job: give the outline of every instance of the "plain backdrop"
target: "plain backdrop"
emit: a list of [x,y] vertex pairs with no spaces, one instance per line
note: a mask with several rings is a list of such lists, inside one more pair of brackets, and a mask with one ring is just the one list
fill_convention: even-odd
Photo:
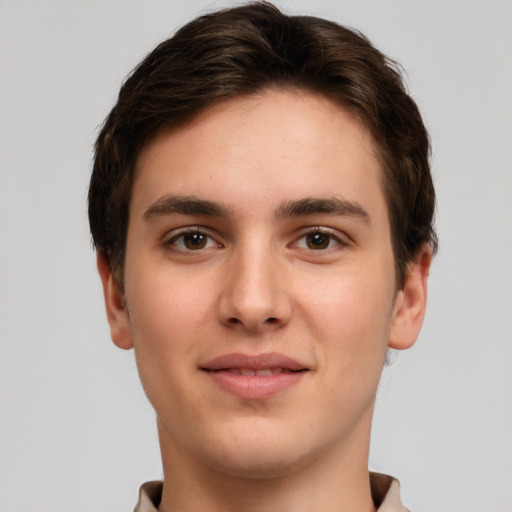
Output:
[[[101,122],[112,106],[123,78],[149,50],[196,14],[229,5],[234,2],[145,0],[61,1],[0,0],[0,512],[83,512],[132,510],[141,482],[162,477],[154,416],[141,390],[132,353],[119,351],[110,341],[86,218],[86,197],[94,139]],[[371,467],[400,478],[404,502],[415,512],[508,512],[512,511],[512,2],[508,0],[282,1],[277,3],[288,12],[319,15],[362,30],[374,44],[405,67],[410,90],[423,112],[433,140],[433,170],[438,196],[437,225],[441,243],[431,276],[429,310],[417,345],[405,353],[386,375],[379,394],[372,440]]]

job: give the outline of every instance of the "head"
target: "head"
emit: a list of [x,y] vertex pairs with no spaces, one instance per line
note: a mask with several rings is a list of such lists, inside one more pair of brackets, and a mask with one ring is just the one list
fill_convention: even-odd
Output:
[[387,347],[408,348],[417,338],[425,308],[427,275],[435,239],[432,228],[434,196],[428,163],[428,137],[414,102],[407,95],[395,66],[358,33],[317,18],[285,16],[269,4],[258,3],[200,17],[156,48],[127,79],[98,139],[89,199],[90,218],[113,341],[123,349],[135,348],[138,370],[147,395],[157,413],[164,467],[186,469],[216,470],[218,474],[256,478],[278,477],[321,461],[365,468],[375,394]]
[[354,114],[371,134],[381,166],[381,182],[387,205],[393,248],[397,289],[404,284],[409,263],[414,261],[422,247],[429,245],[435,252],[436,240],[433,224],[435,197],[429,166],[429,138],[416,105],[406,91],[396,64],[372,46],[362,34],[326,20],[304,16],[287,16],[268,3],[255,3],[199,17],[183,27],[171,38],[162,43],[142,61],[122,86],[117,103],[107,118],[98,138],[89,194],[89,217],[94,246],[108,261],[118,285],[122,288],[130,204],[136,166],[141,151],[162,131],[184,125],[209,107],[228,99],[250,96],[270,88],[300,90],[321,95]]

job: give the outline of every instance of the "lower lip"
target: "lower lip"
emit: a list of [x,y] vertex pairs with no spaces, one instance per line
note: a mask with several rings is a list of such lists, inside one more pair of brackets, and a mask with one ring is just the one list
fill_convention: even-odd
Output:
[[256,400],[264,399],[280,393],[286,390],[300,381],[307,372],[294,372],[260,376],[256,375],[252,376],[245,376],[225,371],[204,371],[219,387],[230,394],[243,399]]

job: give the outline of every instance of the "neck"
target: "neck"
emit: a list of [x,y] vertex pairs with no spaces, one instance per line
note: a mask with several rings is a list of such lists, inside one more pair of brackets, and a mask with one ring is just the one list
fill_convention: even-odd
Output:
[[159,512],[183,512],[193,510],[207,510],[211,512],[292,512],[309,512],[314,511],[331,512],[375,512],[375,506],[372,500],[367,466],[370,429],[359,429],[357,437],[365,439],[348,439],[343,450],[335,449],[281,472],[272,471],[272,477],[247,476],[219,470],[195,458],[174,443],[163,426],[159,424],[160,441],[164,468],[164,488]]

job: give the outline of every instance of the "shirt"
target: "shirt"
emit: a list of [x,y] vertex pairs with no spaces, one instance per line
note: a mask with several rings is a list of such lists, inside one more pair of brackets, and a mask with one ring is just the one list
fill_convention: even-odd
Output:
[[[377,512],[410,512],[403,505],[400,498],[400,491],[399,482],[395,479],[387,475],[370,472],[370,482],[372,497],[377,508]],[[139,496],[139,501],[133,512],[156,512],[161,500],[163,485],[163,481],[153,481],[145,483],[141,486]]]

